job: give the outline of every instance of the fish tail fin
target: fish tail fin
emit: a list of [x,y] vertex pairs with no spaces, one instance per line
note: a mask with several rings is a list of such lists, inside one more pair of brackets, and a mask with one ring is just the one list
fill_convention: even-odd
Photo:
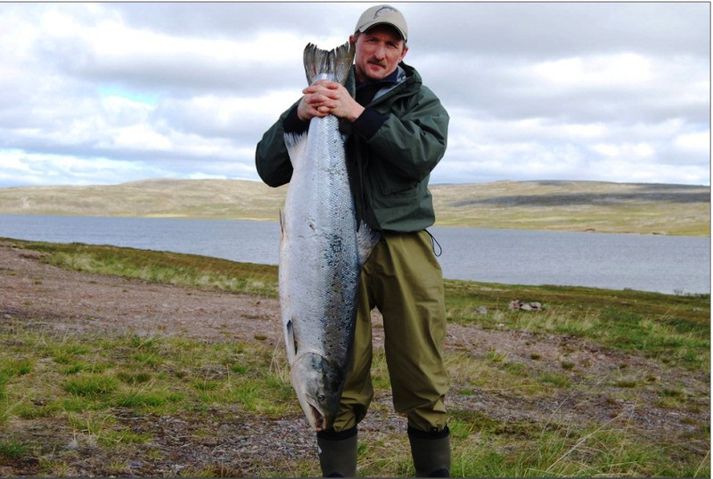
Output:
[[299,159],[304,158],[307,141],[307,133],[300,134],[284,133],[284,142],[288,152],[291,161],[294,167],[296,162]]
[[305,48],[303,57],[304,61],[304,66],[308,82],[310,85],[319,79],[327,79],[344,84],[347,80],[350,69],[352,65],[355,52],[355,47],[351,42],[347,42],[342,45],[331,50],[322,50],[310,42]]

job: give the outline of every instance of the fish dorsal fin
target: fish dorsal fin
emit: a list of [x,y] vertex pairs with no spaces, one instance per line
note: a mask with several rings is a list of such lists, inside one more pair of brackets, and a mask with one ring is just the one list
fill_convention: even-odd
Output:
[[305,47],[303,56],[304,62],[304,67],[309,85],[320,79],[326,79],[344,84],[348,77],[350,69],[352,65],[355,52],[354,44],[347,42],[342,45],[331,50],[321,50],[315,44],[310,43]]

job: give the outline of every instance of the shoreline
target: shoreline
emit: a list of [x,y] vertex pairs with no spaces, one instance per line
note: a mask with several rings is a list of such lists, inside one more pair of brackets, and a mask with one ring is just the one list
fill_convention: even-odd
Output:
[[[483,227],[487,228],[617,233],[710,236],[710,185],[693,185],[564,181],[503,181],[473,184],[435,184],[430,187],[437,219],[437,226]],[[277,220],[284,201],[285,187],[271,188],[259,182],[240,180],[167,180],[158,181],[149,180],[115,185],[89,186],[61,186],[0,188],[0,214],[48,214],[145,217],[170,217],[230,219]]]
[[[659,294],[667,296],[693,296],[697,297],[704,296],[710,296],[710,291],[688,291],[681,289],[675,289],[669,292],[665,291],[650,290],[627,287],[617,288],[571,284],[535,283],[507,283],[470,279],[443,277],[445,281],[471,283],[485,286],[539,288],[546,289],[550,288],[591,290],[605,292],[636,292],[646,294]],[[88,243],[73,241],[60,242],[21,238],[0,236],[0,243],[4,240],[26,244],[39,243],[50,245],[78,245],[90,247],[95,246],[106,246],[115,248],[142,251],[151,251],[159,253],[191,255],[197,257],[203,257],[232,262],[237,264],[256,265],[272,268],[277,272],[277,263],[261,263],[246,261],[239,261],[223,257],[206,255],[201,253],[185,253],[178,251],[151,249],[132,246],[124,246],[107,243]]]

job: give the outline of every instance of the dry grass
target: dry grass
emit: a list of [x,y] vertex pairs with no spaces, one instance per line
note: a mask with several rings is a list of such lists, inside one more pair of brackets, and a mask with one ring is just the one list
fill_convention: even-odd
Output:
[[710,188],[706,186],[647,184],[634,184],[584,181],[518,182],[504,181],[478,185],[437,185],[432,188],[440,225],[457,225],[474,227],[579,231],[681,235],[710,235]]

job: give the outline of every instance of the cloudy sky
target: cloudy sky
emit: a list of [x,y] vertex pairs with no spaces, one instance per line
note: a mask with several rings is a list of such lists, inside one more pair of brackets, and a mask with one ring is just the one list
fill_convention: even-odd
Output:
[[[300,94],[306,83],[300,57],[307,42],[330,48],[344,42],[367,3],[244,3],[178,4],[153,3],[1,4],[0,16],[0,186],[59,184],[110,184],[149,178],[258,178],[254,168],[254,148],[261,135]],[[405,61],[417,68],[451,114],[448,152],[432,175],[432,183],[486,182],[500,180],[561,179],[710,184],[709,3],[397,3],[410,24],[410,50]]]

